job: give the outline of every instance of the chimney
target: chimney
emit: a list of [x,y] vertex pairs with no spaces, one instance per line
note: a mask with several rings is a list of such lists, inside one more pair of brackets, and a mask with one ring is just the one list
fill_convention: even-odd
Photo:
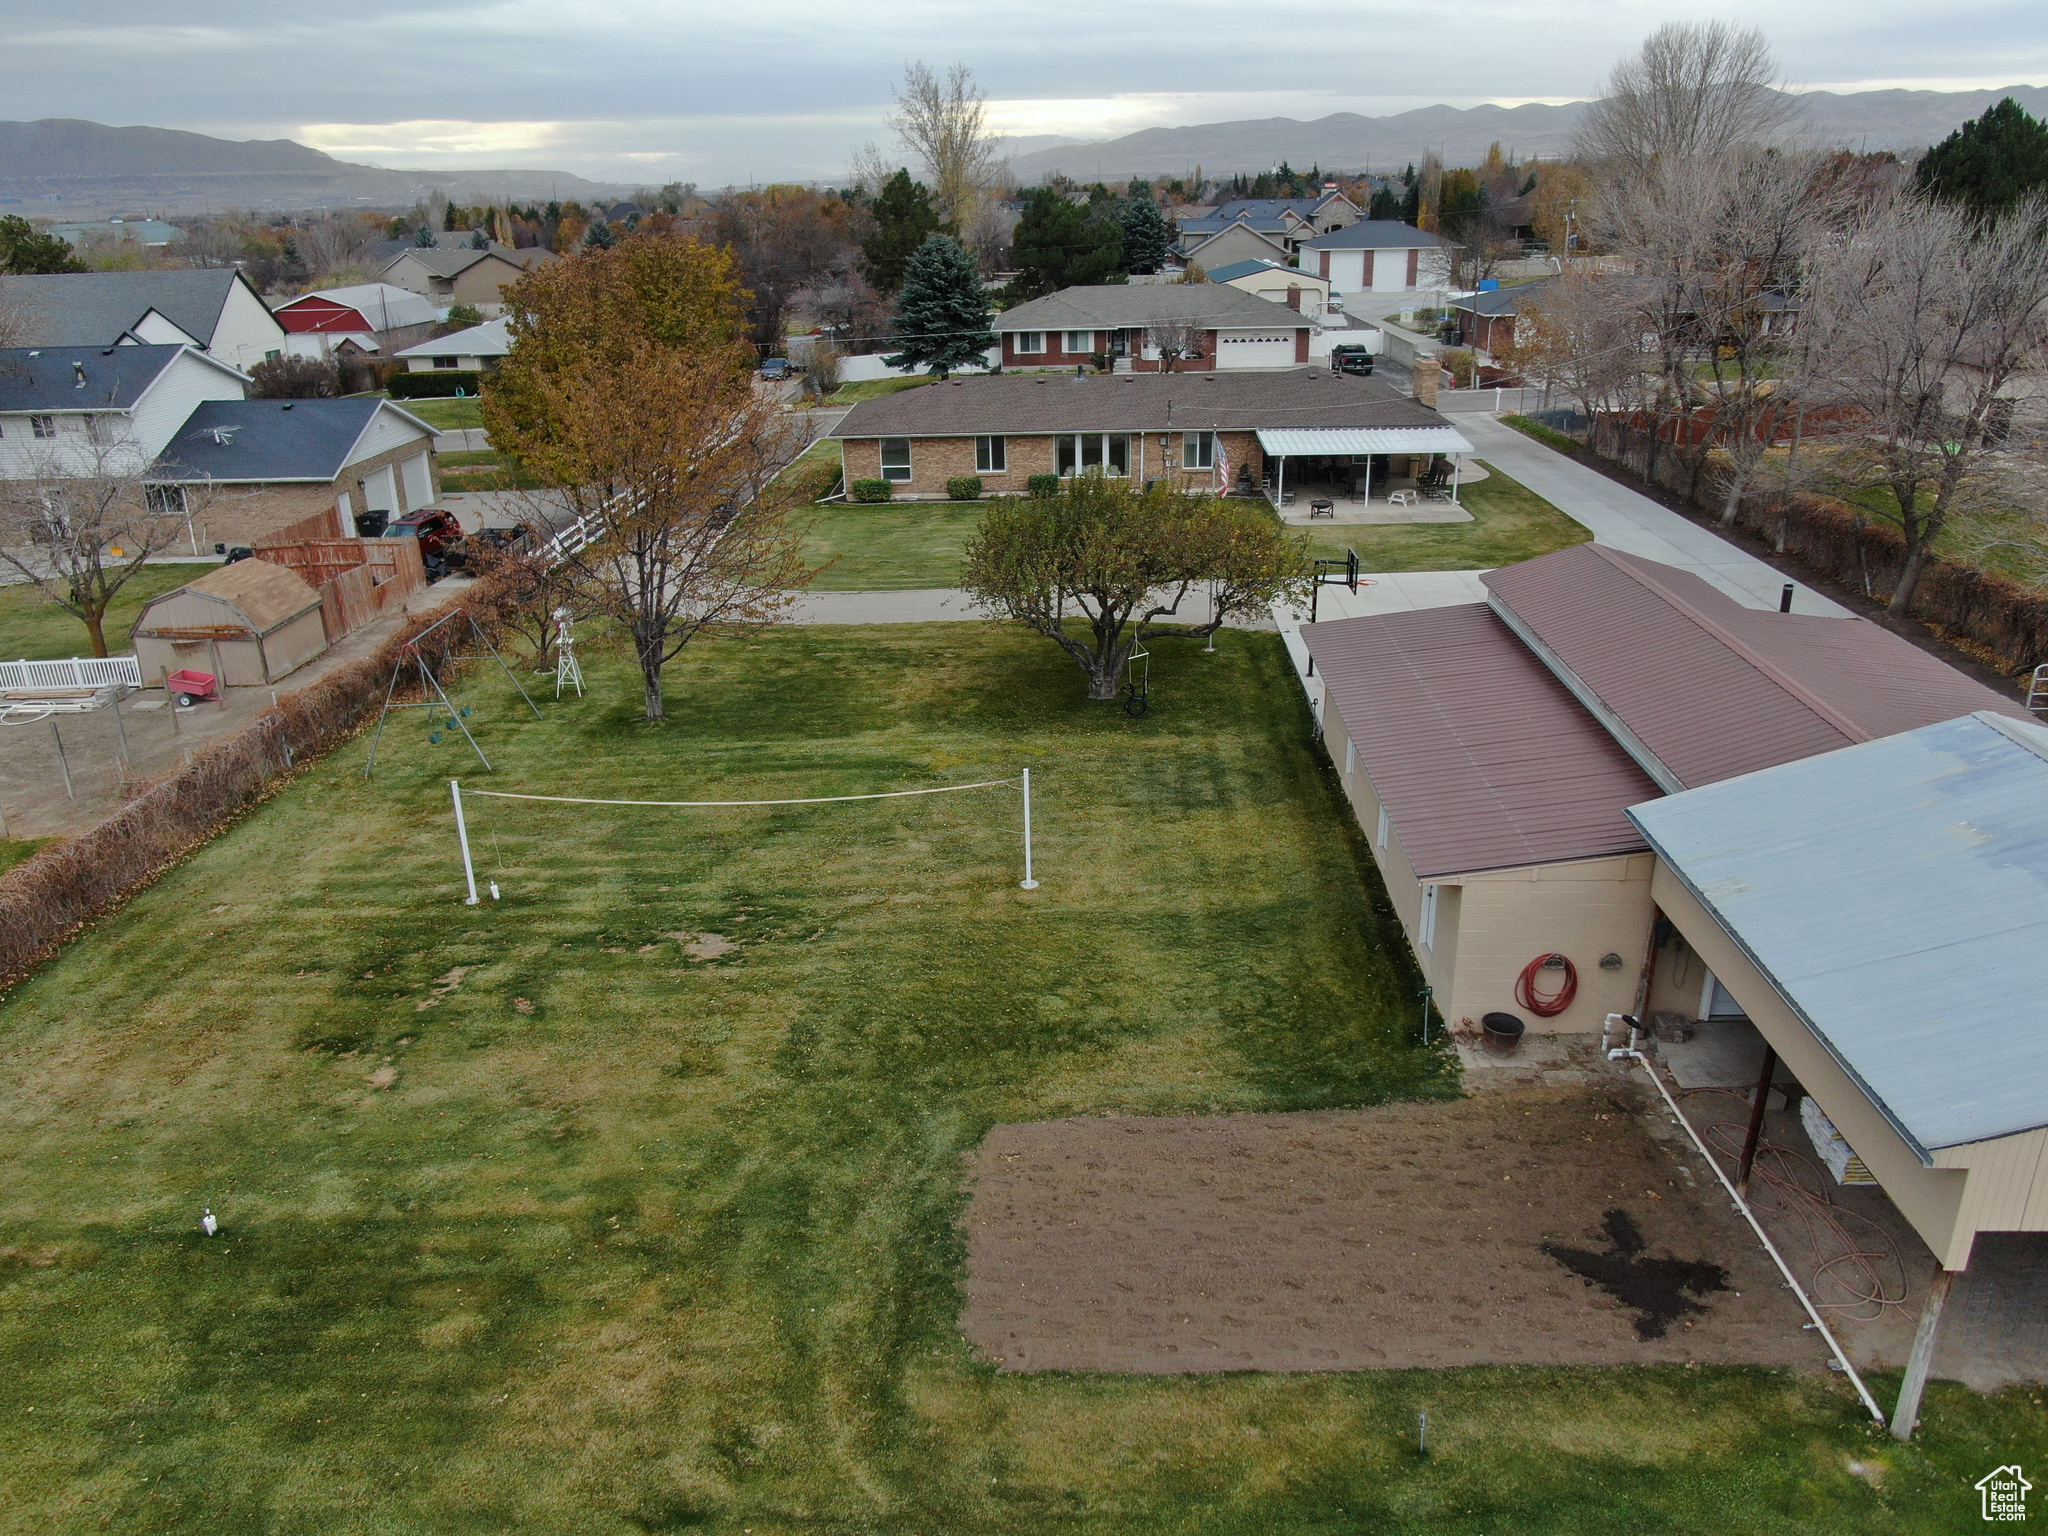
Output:
[[1414,398],[1420,403],[1432,409],[1437,407],[1440,365],[1435,356],[1424,356],[1418,355],[1414,362]]
[[1297,312],[1301,311],[1301,303],[1302,293],[1298,285],[1290,285],[1287,291],[1287,303],[1289,308]]

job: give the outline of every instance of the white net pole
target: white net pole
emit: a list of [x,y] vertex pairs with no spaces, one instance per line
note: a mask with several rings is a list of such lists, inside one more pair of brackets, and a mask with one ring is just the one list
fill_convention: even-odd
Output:
[[1028,890],[1038,889],[1039,884],[1033,876],[1031,794],[1030,785],[1030,770],[1025,768],[1022,775],[1022,791],[1024,850],[1024,878],[1021,883],[1022,888]]
[[456,826],[467,887],[466,905],[478,905],[479,901],[470,846],[468,841],[459,780],[450,780]]

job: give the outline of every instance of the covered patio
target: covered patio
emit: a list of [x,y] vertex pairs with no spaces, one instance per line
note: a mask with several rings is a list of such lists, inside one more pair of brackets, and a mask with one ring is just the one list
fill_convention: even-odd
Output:
[[[1459,485],[1467,478],[1464,459],[1474,451],[1471,443],[1452,427],[1447,425],[1375,428],[1258,428],[1256,436],[1265,459],[1265,495],[1286,520],[1372,521],[1375,505],[1383,512],[1399,508],[1412,514],[1433,508],[1447,515],[1435,520],[1466,520],[1458,501]],[[1339,516],[1341,512],[1365,514],[1354,518]],[[1403,515],[1402,521],[1426,519]]]

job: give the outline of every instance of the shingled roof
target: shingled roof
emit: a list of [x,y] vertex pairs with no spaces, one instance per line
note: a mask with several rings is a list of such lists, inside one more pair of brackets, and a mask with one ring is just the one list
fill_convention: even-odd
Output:
[[1158,323],[1193,323],[1220,329],[1318,328],[1310,318],[1242,290],[1215,283],[1169,283],[1070,287],[996,315],[991,326],[998,332],[1139,328]]

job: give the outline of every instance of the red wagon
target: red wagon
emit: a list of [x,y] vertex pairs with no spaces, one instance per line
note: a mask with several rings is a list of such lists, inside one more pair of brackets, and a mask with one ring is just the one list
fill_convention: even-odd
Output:
[[216,675],[200,671],[183,669],[168,673],[165,679],[166,691],[179,707],[190,707],[201,702],[220,702],[220,694]]

